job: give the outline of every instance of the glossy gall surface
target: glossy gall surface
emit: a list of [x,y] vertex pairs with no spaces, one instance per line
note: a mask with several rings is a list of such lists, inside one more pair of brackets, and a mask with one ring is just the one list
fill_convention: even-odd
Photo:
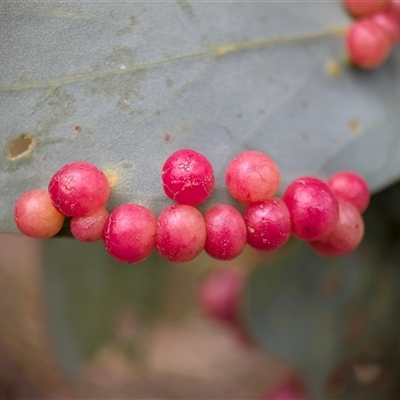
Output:
[[388,11],[394,15],[395,15],[398,20],[400,21],[400,0],[389,0],[389,5],[387,11]]
[[64,166],[56,172],[50,180],[48,187],[49,194],[53,204],[59,212],[66,216],[77,217],[87,215],[95,211],[104,206],[108,199],[110,194],[110,187],[106,176],[99,168],[92,164],[87,162],[72,162]]
[[250,204],[259,201],[263,201],[273,196],[277,191],[280,185],[281,179],[280,171],[277,165],[273,159],[260,151],[250,150],[238,154],[229,164],[226,170],[226,183],[229,193],[237,200],[243,203]]
[[356,249],[362,240],[364,233],[364,223],[361,215],[358,209],[352,204],[339,198],[339,220],[333,231],[325,237],[317,241],[310,242],[309,245],[317,252],[322,255],[335,257],[336,256],[342,256],[350,253]]
[[337,198],[326,183],[319,179],[314,177],[304,177],[295,180],[288,186],[283,195],[283,200],[287,206],[291,217],[292,229],[292,234],[303,240],[318,240],[333,230],[337,223],[339,216]]
[[214,172],[212,166],[206,157],[200,153],[190,149],[181,149],[172,154],[165,162],[162,168],[162,177],[163,189],[167,196],[181,204],[195,206],[200,204],[206,200],[212,192],[215,182]]
[[381,12],[371,16],[370,19],[372,21],[382,28],[386,32],[390,39],[392,47],[398,43],[400,36],[400,22],[398,18],[394,14],[390,12]]
[[204,250],[212,257],[219,260],[232,260],[242,253],[247,241],[246,228],[243,217],[238,210],[231,206],[227,205],[217,205],[208,210],[204,216],[206,228],[206,240]]
[[64,216],[57,211],[53,205],[47,191],[40,189],[34,189],[23,194],[17,201],[14,210],[14,219],[17,226],[20,231],[27,236],[40,239],[49,238],[58,233],[62,228],[64,221]]
[[391,41],[388,34],[381,27],[371,20],[360,20],[352,24],[346,35],[346,44],[349,57],[356,66],[366,69],[373,69],[383,64],[388,57],[392,48]]
[[361,212],[365,211],[370,201],[370,191],[367,182],[360,175],[350,171],[339,171],[329,177],[328,184],[337,198],[340,198],[351,203]]
[[348,12],[354,17],[358,18],[363,17],[367,17],[379,12],[384,11],[389,8],[389,0],[344,0],[343,2]]
[[136,263],[142,261],[148,257],[154,248],[155,244],[156,219],[149,209],[137,204],[127,203],[119,206],[112,211],[109,216],[104,227],[103,238],[105,247],[111,256],[120,261],[127,263]]
[[101,240],[102,238],[104,227],[109,215],[105,208],[101,208],[93,213],[89,215],[81,217],[72,217],[70,223],[70,230],[73,236],[78,240],[82,242],[91,243]]
[[206,237],[206,230],[204,218],[200,212],[192,206],[177,204],[168,207],[162,211],[157,220],[156,239],[156,248],[160,255],[169,260],[175,262],[186,262],[195,258],[204,248]]
[[291,233],[291,222],[289,210],[284,202],[278,198],[273,198],[265,201],[251,204],[245,212],[244,217],[247,230],[247,241],[250,246],[259,250],[268,251],[277,249],[284,245],[289,240]]

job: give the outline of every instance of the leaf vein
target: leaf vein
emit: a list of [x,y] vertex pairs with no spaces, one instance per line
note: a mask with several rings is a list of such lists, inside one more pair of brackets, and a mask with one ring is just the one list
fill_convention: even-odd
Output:
[[213,57],[217,59],[227,54],[253,50],[259,48],[266,48],[272,46],[297,43],[305,41],[322,39],[330,36],[343,35],[348,27],[340,27],[316,32],[312,32],[302,35],[296,35],[284,37],[277,37],[264,40],[238,43],[217,46],[216,48],[206,51],[166,58],[145,63],[127,65],[125,69],[115,68],[109,70],[80,74],[73,76],[58,79],[51,81],[24,83],[8,86],[0,87],[0,91],[15,91],[58,86],[64,85],[116,75],[125,73],[129,71],[134,71],[157,67],[192,59],[208,57]]

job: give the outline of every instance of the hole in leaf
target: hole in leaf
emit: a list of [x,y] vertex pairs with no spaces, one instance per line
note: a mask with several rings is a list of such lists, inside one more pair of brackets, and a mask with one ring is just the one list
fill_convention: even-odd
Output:
[[25,155],[31,151],[35,145],[35,140],[33,136],[26,134],[24,134],[19,137],[10,143],[8,149],[8,154],[11,160],[12,160],[16,159]]

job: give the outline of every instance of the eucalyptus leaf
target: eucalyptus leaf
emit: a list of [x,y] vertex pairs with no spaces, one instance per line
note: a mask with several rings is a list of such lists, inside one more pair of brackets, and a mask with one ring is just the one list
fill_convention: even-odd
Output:
[[[399,134],[399,52],[395,52],[387,64],[378,70],[365,72],[351,67],[347,63],[343,35],[351,20],[338,2],[264,2],[152,1],[140,2],[18,1],[3,0],[0,4],[0,48],[1,60],[0,91],[1,147],[3,155],[0,160],[0,232],[17,232],[12,218],[15,201],[23,192],[33,188],[44,188],[55,171],[66,163],[77,160],[93,162],[114,177],[110,209],[124,202],[138,202],[149,207],[156,213],[170,203],[163,192],[160,177],[162,163],[174,151],[188,146],[206,154],[215,168],[217,185],[213,195],[204,207],[216,202],[232,202],[225,190],[224,171],[229,160],[237,153],[250,148],[262,150],[272,156],[282,169],[283,186],[299,175],[312,174],[324,177],[337,169],[350,168],[364,175],[375,191],[398,178],[400,171]],[[22,148],[18,151],[15,140],[22,139]]]

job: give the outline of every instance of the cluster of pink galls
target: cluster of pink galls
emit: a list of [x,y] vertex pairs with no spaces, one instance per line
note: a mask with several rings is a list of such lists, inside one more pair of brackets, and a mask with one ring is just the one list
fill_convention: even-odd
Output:
[[346,43],[349,56],[353,63],[359,67],[365,69],[373,69],[383,64],[399,41],[400,37],[400,0],[344,0],[344,5],[348,11],[356,20],[351,26],[347,33],[346,39]]
[[247,244],[260,251],[271,251],[282,247],[292,235],[304,240],[318,253],[329,256],[340,256],[353,251],[361,241],[365,229],[361,214],[367,207],[370,197],[368,187],[363,178],[353,172],[345,171],[334,174],[325,182],[318,178],[309,176],[296,179],[286,189],[282,198],[275,197],[281,182],[280,170],[272,158],[262,152],[251,150],[239,154],[227,165],[225,178],[227,190],[237,201],[247,205],[243,215],[235,208],[226,204],[211,206],[203,216],[195,207],[205,201],[212,193],[215,183],[212,165],[204,155],[191,149],[183,149],[175,152],[164,163],[161,176],[164,193],[177,203],[164,209],[157,218],[143,205],[129,203],[120,205],[109,214],[105,207],[110,194],[110,187],[106,175],[95,165],[85,162],[73,162],[64,166],[53,175],[46,190],[38,189],[27,192],[18,199],[15,208],[15,222],[22,233],[35,238],[47,238],[56,235],[63,225],[64,217],[71,217],[70,229],[73,236],[83,242],[93,242],[103,239],[106,250],[117,260],[128,263],[137,263],[147,258],[155,248],[165,258],[174,262],[186,262],[195,258],[203,249],[212,257],[219,260],[231,260],[239,256]]

